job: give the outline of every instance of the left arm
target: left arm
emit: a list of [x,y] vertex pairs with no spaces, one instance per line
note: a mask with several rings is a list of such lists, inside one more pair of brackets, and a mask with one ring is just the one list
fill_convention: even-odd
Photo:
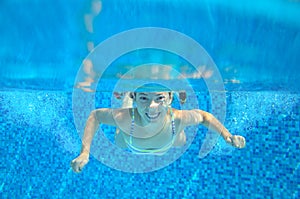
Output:
[[209,129],[220,134],[226,142],[237,148],[244,148],[246,142],[244,137],[237,135],[232,135],[221,123],[218,119],[217,119],[211,114],[207,112],[201,110],[195,109],[196,110],[183,111],[182,114],[182,119],[184,124],[188,126],[190,125],[194,125],[201,124],[208,128]]

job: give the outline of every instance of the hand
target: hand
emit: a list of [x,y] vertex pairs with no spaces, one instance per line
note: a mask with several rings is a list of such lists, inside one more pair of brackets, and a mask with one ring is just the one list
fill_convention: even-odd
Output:
[[83,153],[78,156],[78,157],[71,161],[71,166],[74,172],[78,173],[82,171],[83,167],[88,163],[89,159],[89,154],[85,153]]
[[226,139],[227,143],[228,143],[237,148],[244,148],[246,144],[246,141],[244,137],[242,136],[236,135],[232,135],[234,136],[231,136]]

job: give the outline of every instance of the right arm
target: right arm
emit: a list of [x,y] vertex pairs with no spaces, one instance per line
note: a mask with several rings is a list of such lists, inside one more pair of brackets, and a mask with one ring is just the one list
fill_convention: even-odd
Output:
[[87,163],[89,159],[90,147],[94,136],[99,127],[100,123],[111,125],[115,125],[115,123],[114,118],[112,113],[112,109],[98,109],[91,112],[87,120],[86,125],[84,130],[84,134],[82,140],[82,146],[80,155],[71,162],[72,169],[76,172],[80,172],[82,169]]

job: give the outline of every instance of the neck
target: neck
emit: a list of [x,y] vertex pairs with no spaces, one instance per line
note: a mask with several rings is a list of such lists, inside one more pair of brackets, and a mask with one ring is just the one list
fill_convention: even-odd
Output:
[[[138,138],[138,136],[142,136],[151,137],[159,133],[164,129],[167,124],[171,124],[172,128],[172,134],[174,134],[174,130],[175,130],[173,114],[171,108],[169,108],[167,112],[167,116],[166,117],[165,116],[163,121],[156,122],[150,123],[152,122],[143,121],[140,115],[139,114],[135,114],[135,109],[132,109],[132,119],[131,130],[130,134],[132,135],[135,134]],[[136,133],[139,133],[139,135],[136,135]],[[156,130],[154,132],[154,129],[158,129]],[[168,116],[171,116],[169,119]],[[140,133],[143,132],[142,134]]]

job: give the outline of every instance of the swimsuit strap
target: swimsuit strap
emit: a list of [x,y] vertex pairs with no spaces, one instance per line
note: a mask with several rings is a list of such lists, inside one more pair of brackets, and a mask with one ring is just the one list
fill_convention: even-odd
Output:
[[175,128],[174,115],[171,107],[169,107],[170,112],[171,116],[171,120],[172,130],[172,136],[175,136],[176,133]]
[[[130,133],[130,138],[129,142],[131,146],[132,144],[132,140],[134,129],[135,121],[134,112],[134,108],[132,108],[131,124]],[[173,139],[176,133],[174,118],[174,115],[171,107],[169,107],[171,118],[172,135],[172,137]]]
[[130,133],[130,142],[129,140],[130,144],[131,146],[132,144],[132,139],[134,130],[135,120],[134,112],[134,108],[132,108],[131,124]]

